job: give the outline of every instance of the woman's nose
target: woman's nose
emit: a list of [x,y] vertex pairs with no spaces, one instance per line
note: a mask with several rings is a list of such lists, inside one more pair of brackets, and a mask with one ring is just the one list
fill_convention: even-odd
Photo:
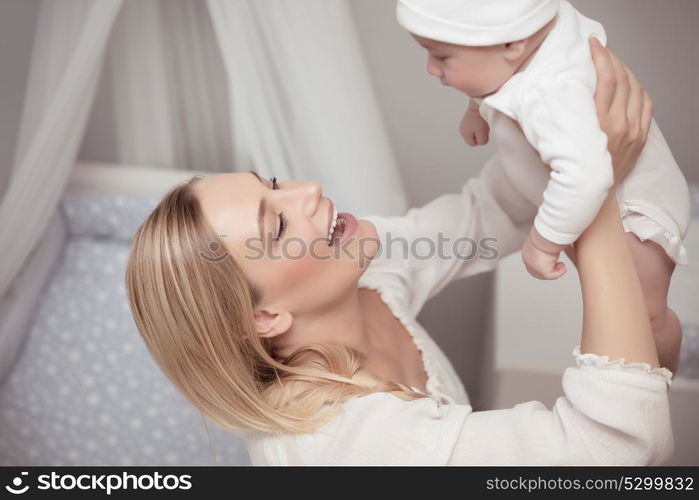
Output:
[[322,196],[322,190],[321,185],[317,182],[292,182],[288,192],[294,200],[299,200],[302,204],[304,215],[309,216],[313,215],[317,211],[319,202]]

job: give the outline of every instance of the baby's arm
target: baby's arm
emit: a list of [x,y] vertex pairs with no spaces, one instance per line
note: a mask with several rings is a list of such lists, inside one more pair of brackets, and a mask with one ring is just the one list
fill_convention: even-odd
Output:
[[579,81],[572,80],[540,84],[526,90],[522,93],[517,112],[517,119],[528,141],[539,153],[543,162],[551,167],[551,175],[535,220],[531,235],[523,249],[523,256],[529,267],[535,268],[541,274],[548,274],[550,279],[554,279],[565,272],[560,264],[554,273],[558,255],[566,246],[574,242],[592,221],[599,210],[613,182],[613,171],[607,145],[607,138],[600,128],[592,91]]
[[489,136],[489,125],[479,113],[479,107],[475,100],[471,99],[467,110],[464,115],[460,124],[460,133],[469,145],[474,146],[483,145],[487,144]]

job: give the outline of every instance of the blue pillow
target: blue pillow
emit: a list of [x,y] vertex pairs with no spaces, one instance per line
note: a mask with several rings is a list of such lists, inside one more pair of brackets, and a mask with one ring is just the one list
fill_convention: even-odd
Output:
[[138,228],[160,200],[152,197],[129,195],[118,195],[72,192],[65,192],[61,202],[61,209],[64,213],[70,235],[89,236],[101,237],[127,241],[131,241],[134,234]]

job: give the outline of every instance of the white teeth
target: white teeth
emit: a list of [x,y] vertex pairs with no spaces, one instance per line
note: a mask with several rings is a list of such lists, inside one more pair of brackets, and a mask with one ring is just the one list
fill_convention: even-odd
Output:
[[338,214],[337,210],[333,207],[333,217],[329,231],[328,236],[328,242],[330,243],[332,238],[332,234],[335,227],[336,227]]

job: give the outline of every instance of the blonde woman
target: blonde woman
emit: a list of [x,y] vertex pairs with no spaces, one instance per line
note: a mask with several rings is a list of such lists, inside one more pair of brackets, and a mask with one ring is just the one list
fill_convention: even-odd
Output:
[[[498,238],[492,246],[503,256],[520,248],[529,228],[522,224],[532,208],[512,190],[500,199],[494,199],[492,185],[509,186],[495,157],[456,194],[447,194],[400,217],[369,217],[358,220],[344,213],[333,246],[328,246],[336,209],[317,183],[268,180],[251,173],[230,173],[195,179],[170,191],[135,234],[126,276],[128,295],[138,328],[159,367],[199,411],[246,438],[253,464],[659,464],[668,459],[673,448],[667,393],[672,373],[659,365],[639,280],[626,242],[612,192],[596,219],[574,246],[585,301],[581,345],[574,352],[576,363],[564,372],[563,393],[551,410],[534,401],[505,410],[474,412],[450,362],[415,319],[423,304],[452,280],[494,269],[494,258],[421,257],[421,248],[405,256],[397,246],[390,257],[383,246],[386,235],[412,243],[462,238]],[[608,137],[617,178],[624,178],[643,146],[652,114],[651,102],[636,79],[611,52],[594,43],[592,49],[600,81],[596,96],[599,118]],[[253,243],[269,232],[273,235],[264,251]]]

